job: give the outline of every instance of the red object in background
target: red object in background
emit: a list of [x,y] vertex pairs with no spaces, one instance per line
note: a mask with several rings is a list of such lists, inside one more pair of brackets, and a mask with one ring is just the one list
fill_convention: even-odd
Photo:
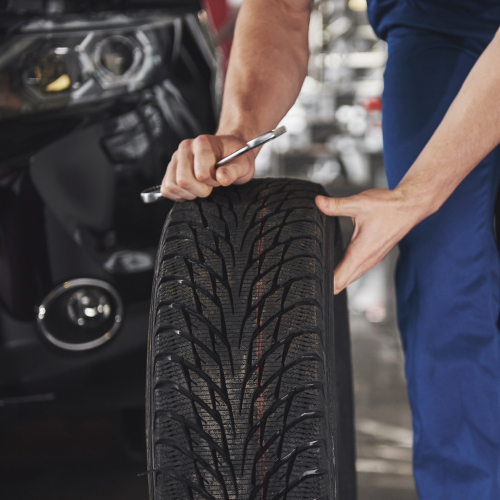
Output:
[[[207,12],[210,22],[216,34],[218,34],[228,25],[233,22],[234,11],[227,1],[229,0],[202,0],[202,4]],[[222,63],[224,70],[227,69],[227,65],[231,48],[232,40],[232,32],[231,33],[219,39],[219,47],[222,51],[223,57],[223,63]]]
[[231,19],[232,15],[232,9],[228,4],[227,0],[203,0],[202,2],[205,9],[209,15],[210,21],[216,32],[220,31]]
[[370,99],[364,103],[364,108],[365,108],[367,112],[381,111],[382,109],[382,100],[379,98],[372,98],[374,99]]

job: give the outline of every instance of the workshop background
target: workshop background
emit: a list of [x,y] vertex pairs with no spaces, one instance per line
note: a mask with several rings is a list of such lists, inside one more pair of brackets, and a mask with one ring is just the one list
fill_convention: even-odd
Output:
[[[365,0],[322,0],[317,2],[312,17],[310,35],[311,55],[309,73],[297,102],[283,121],[290,133],[263,149],[257,164],[257,175],[299,177],[323,184],[331,195],[347,196],[372,187],[384,187],[381,117],[384,67],[387,55],[386,44],[376,38],[367,21]],[[146,476],[137,476],[146,469],[141,414],[112,414],[91,410],[87,415],[48,416],[3,424],[0,428],[0,498],[7,500],[53,500],[102,499],[139,500],[147,498]],[[357,439],[359,500],[416,500],[411,468],[411,420],[406,394],[402,354],[395,317],[393,274],[396,252],[392,252],[381,264],[348,288],[353,354]],[[344,220],[345,236],[349,238],[350,222]],[[240,1],[234,0],[235,11]]]
[[[258,175],[299,177],[323,184],[331,196],[349,196],[370,188],[386,188],[382,149],[382,108],[383,74],[387,57],[386,43],[377,38],[367,20],[365,0],[323,0],[317,2],[311,19],[309,72],[298,100],[282,122],[290,132],[261,151],[257,165]],[[404,361],[396,321],[393,274],[398,250],[394,250],[383,262],[348,287],[355,398],[359,500],[408,500],[417,498],[412,475],[412,441],[411,418],[407,397],[403,365]],[[350,220],[341,218],[345,237],[348,242],[352,228]]]

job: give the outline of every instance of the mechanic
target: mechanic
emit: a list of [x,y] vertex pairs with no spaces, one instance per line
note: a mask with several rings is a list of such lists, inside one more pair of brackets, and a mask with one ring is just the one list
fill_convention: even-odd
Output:
[[[389,189],[373,189],[345,199],[317,197],[317,207],[329,216],[350,216],[354,222],[354,234],[343,259],[335,271],[335,294],[375,265],[399,242],[400,252],[396,280],[399,323],[406,357],[406,373],[414,427],[414,476],[420,499],[500,500],[500,337],[497,325],[500,301],[499,259],[493,231],[493,213],[500,173],[500,126],[500,31],[500,0],[369,0],[368,13],[376,33],[387,41],[389,54],[384,78],[383,111],[384,153]],[[246,141],[276,126],[296,100],[308,68],[308,23],[313,0],[245,0],[239,14],[227,78],[220,124],[217,134],[183,142],[169,164],[162,186],[163,195],[178,201],[208,196],[214,186],[245,183],[254,175],[254,153],[250,153],[213,172],[216,161],[243,146]]]

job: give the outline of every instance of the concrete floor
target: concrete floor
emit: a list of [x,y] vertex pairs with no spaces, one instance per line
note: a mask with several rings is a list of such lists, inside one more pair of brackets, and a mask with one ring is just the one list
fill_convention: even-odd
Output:
[[359,500],[417,500],[412,475],[411,458],[412,448],[411,418],[406,393],[402,354],[394,316],[390,316],[387,321],[377,324],[368,322],[364,317],[351,315],[351,328],[356,409],[358,492]]
[[83,417],[49,417],[22,421],[15,424],[4,425],[0,445],[0,499],[8,500],[147,500],[147,480],[145,476],[137,477],[138,473],[145,471],[145,460],[134,460],[128,459],[119,443],[115,430],[115,419],[110,415],[91,415]]
[[349,288],[350,317],[356,414],[358,492],[359,500],[417,500],[412,474],[412,438],[410,409],[407,398],[404,371],[404,360],[396,320],[393,274],[398,251],[393,251],[382,263]]
[[[395,259],[392,255],[382,267],[350,290],[350,298],[352,307],[351,322],[355,391],[358,457],[357,462],[359,490],[359,500],[416,500],[411,470],[411,426],[403,370],[403,359],[395,321],[391,271]],[[139,452],[130,449],[130,445],[117,430],[117,415],[104,414],[83,416],[48,417],[26,420],[0,426],[0,499],[6,500],[147,500],[147,478],[136,475],[146,470],[145,460]],[[380,309],[385,313],[385,319],[377,323],[367,321],[366,316],[381,320]],[[141,442],[142,436],[134,436],[135,442]]]

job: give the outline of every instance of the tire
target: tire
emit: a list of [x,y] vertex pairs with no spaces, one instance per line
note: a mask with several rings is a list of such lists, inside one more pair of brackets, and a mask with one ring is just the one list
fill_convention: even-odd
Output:
[[345,296],[335,300],[335,314],[332,290],[334,260],[342,249],[334,246],[334,235],[338,230],[337,220],[323,216],[315,206],[314,197],[325,192],[319,185],[288,179],[261,179],[239,186],[215,189],[210,197],[175,205],[166,221],[159,248],[153,288],[149,334],[147,395],[148,466],[150,499],[159,500],[217,499],[351,500],[355,499],[354,449],[350,352]]

